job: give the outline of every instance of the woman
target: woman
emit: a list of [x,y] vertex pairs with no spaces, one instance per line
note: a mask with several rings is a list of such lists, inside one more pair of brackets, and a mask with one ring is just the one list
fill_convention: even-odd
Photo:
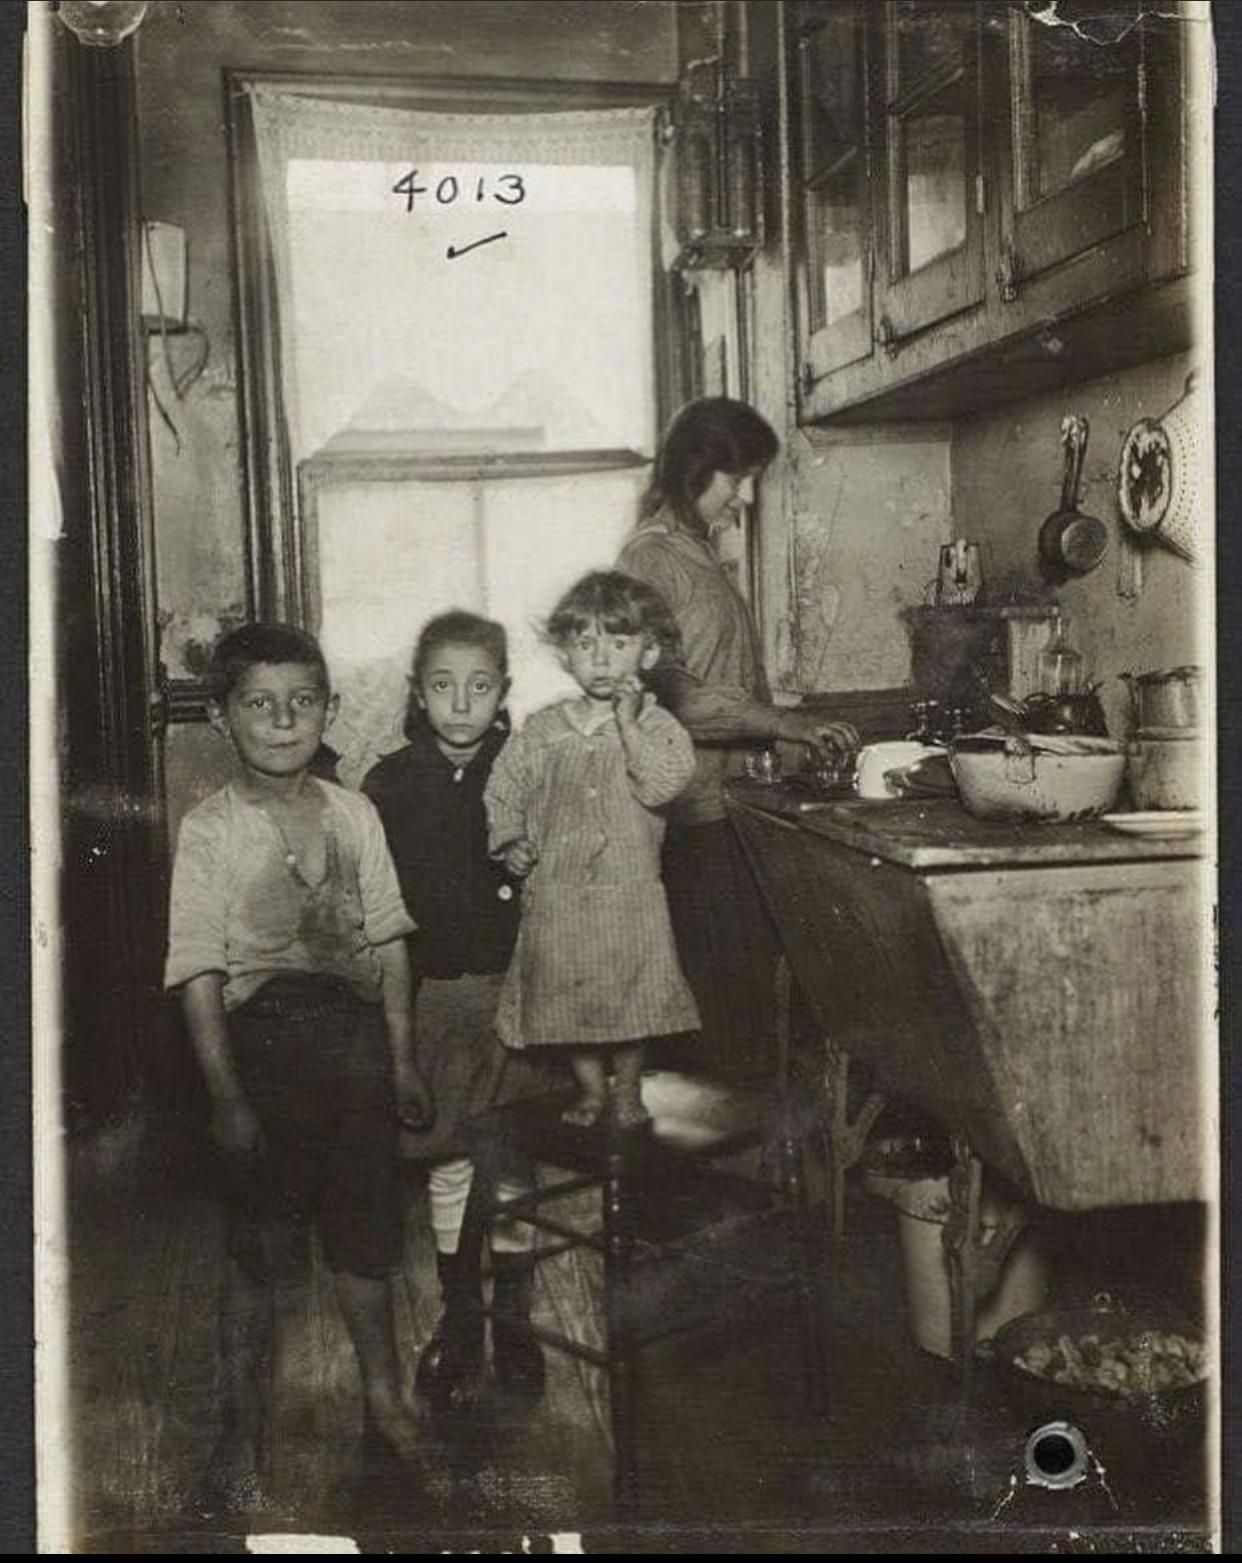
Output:
[[722,397],[690,403],[674,418],[661,444],[638,525],[622,549],[617,566],[659,590],[673,612],[684,645],[682,664],[659,670],[659,695],[695,739],[696,772],[689,786],[671,807],[664,861],[664,877],[680,958],[702,1014],[702,1064],[737,1077],[766,1074],[774,1067],[773,974],[780,945],[725,811],[724,782],[743,773],[746,753],[765,741],[782,740],[842,752],[858,747],[858,733],[848,724],[772,704],[752,613],[713,550],[712,536],[735,524],[753,495],[753,486],[779,449],[778,437],[764,419],[746,404]]

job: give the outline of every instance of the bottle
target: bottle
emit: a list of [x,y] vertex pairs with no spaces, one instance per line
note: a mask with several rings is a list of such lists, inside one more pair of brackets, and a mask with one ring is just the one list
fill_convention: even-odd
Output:
[[1065,621],[1058,617],[1053,638],[1039,655],[1039,676],[1041,693],[1052,695],[1071,695],[1079,693],[1083,686],[1083,657],[1069,642]]

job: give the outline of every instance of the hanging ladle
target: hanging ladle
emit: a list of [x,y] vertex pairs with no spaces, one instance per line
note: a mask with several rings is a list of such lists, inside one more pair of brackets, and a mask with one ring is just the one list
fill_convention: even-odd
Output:
[[1040,529],[1038,547],[1045,574],[1051,580],[1064,580],[1067,576],[1085,574],[1099,564],[1107,548],[1108,532],[1103,522],[1078,510],[1079,488],[1089,433],[1088,419],[1069,414],[1061,420],[1060,438],[1064,453],[1061,507],[1047,517]]

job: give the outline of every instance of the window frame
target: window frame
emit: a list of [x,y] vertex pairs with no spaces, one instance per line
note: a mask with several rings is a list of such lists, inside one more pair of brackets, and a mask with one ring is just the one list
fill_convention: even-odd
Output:
[[[317,538],[303,503],[322,480],[313,458],[294,467],[284,410],[274,263],[264,217],[249,88],[255,86],[294,89],[300,94],[374,106],[379,104],[440,113],[501,114],[636,107],[670,110],[674,90],[669,85],[537,80],[511,81],[472,77],[363,77],[314,73],[227,70],[224,74],[241,460],[241,492],[245,545],[247,612],[252,617],[279,619],[312,629],[318,618]],[[675,352],[671,352],[672,282],[660,262],[658,225],[652,224],[652,256],[656,424],[662,428],[680,401]],[[555,471],[596,471],[633,465],[646,459],[631,451],[538,454]],[[514,456],[497,465],[474,460],[473,467],[430,455],[415,462],[429,477],[431,468],[450,469],[436,476],[513,475]]]

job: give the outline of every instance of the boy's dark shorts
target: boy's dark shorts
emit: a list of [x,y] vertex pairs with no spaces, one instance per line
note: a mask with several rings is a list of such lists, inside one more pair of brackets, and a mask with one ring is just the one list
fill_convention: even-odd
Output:
[[266,1148],[254,1156],[227,1156],[226,1178],[230,1253],[255,1280],[270,1275],[270,1233],[276,1221],[316,1219],[328,1268],[371,1278],[385,1277],[401,1264],[403,1229],[396,1156],[398,1128],[390,1051],[382,1006],[363,1002],[338,984],[309,977],[272,978],[251,1000],[229,1016],[230,1047],[241,1084],[262,1126]]

